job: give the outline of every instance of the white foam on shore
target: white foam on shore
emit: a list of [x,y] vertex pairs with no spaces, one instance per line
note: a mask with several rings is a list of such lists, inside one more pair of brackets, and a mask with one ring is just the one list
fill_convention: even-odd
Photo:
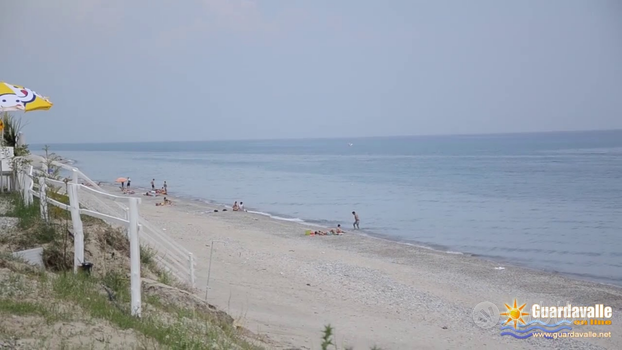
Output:
[[247,212],[252,214],[256,214],[269,217],[276,220],[291,222],[303,223],[308,224],[303,220],[299,218],[287,218],[278,216],[263,212],[258,211],[254,211],[248,210]]
[[447,254],[453,254],[460,255],[464,255],[464,253],[455,251],[446,251]]
[[[421,249],[424,249],[437,252],[456,255],[466,255],[462,252],[452,251],[446,251],[441,249],[428,246],[414,243],[401,241],[389,238],[376,236],[375,235],[359,231],[350,231],[351,233],[355,233],[369,238],[376,239],[396,244],[405,245]],[[466,254],[469,255],[471,254]]]

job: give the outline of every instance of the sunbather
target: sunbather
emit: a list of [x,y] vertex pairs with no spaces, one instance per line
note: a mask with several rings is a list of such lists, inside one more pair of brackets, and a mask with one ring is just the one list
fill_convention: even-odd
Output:
[[172,205],[173,203],[173,202],[169,200],[165,197],[164,198],[162,203],[159,202],[154,205],[159,206]]
[[338,224],[336,229],[332,229],[329,231],[333,234],[340,235],[344,233],[345,233],[341,228],[340,224]]
[[236,200],[232,208],[233,211],[239,211],[240,209],[240,208],[237,201]]

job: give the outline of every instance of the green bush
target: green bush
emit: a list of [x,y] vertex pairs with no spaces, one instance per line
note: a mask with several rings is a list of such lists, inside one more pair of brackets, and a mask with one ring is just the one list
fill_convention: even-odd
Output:
[[14,147],[14,151],[16,156],[24,156],[30,153],[26,144],[20,147],[17,146],[18,136],[22,129],[24,125],[22,124],[21,119],[16,118],[9,113],[4,111],[0,117],[4,124],[4,131],[0,137],[0,143],[8,147]]
[[[333,335],[334,337],[333,331],[333,327],[329,324],[330,325],[326,325],[322,333],[322,338],[321,349],[324,350],[328,350],[330,346],[334,346],[332,347],[336,350],[338,349],[337,345],[333,342]],[[374,346],[369,350],[380,350],[382,349],[376,346]],[[347,347],[343,349],[346,350],[352,350],[352,348],[351,347]]]

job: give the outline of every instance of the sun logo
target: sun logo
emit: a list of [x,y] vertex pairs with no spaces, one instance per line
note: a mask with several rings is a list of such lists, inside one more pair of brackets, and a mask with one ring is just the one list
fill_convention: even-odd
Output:
[[504,304],[507,309],[507,312],[500,313],[501,316],[507,316],[508,318],[504,325],[508,324],[509,322],[513,321],[513,325],[516,330],[517,322],[524,324],[526,324],[522,317],[530,314],[522,311],[526,305],[526,303],[519,307],[517,305],[517,301],[515,298],[513,305],[513,307],[507,304]]

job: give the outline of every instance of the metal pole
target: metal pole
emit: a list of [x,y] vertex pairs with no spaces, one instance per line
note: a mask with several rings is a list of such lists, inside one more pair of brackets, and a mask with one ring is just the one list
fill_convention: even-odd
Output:
[[141,317],[142,306],[141,305],[141,282],[140,261],[140,257],[139,228],[139,220],[138,205],[140,202],[140,198],[129,198],[129,228],[130,252],[131,274],[131,315],[134,316]]
[[213,254],[214,243],[224,243],[224,241],[216,241],[212,240],[211,243],[210,253],[208,269],[208,274],[206,288],[206,296],[205,298],[207,302],[209,288],[209,284],[211,273],[212,256]]
[[211,272],[212,257],[213,251],[214,241],[212,241],[211,245],[209,261],[208,269],[208,273],[206,289],[206,296],[205,298],[207,302],[209,288],[209,284]]
[[192,253],[189,253],[188,259],[189,265],[189,278],[191,286],[193,289],[196,288],[195,277],[194,261],[194,257]]

